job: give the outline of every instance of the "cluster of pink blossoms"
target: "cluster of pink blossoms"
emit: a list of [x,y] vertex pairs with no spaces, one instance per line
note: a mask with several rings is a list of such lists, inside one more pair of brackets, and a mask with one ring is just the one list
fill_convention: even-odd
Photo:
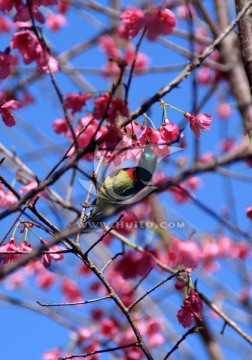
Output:
[[59,71],[59,65],[56,59],[51,56],[47,47],[43,44],[41,42],[33,32],[29,30],[22,30],[15,33],[12,37],[10,45],[11,49],[17,49],[22,56],[25,64],[31,64],[34,60],[37,64],[38,71],[42,71],[49,72],[48,67],[49,67],[52,73]]
[[[15,21],[20,21],[25,22],[30,20],[30,15],[28,6],[25,1],[21,0],[1,0],[0,5],[0,11],[1,11],[6,14],[11,12],[14,8],[15,9],[15,13],[13,19]],[[31,2],[32,12],[35,19],[41,23],[44,23],[45,20],[43,14],[39,11],[39,7],[42,6],[49,6],[56,5],[58,4],[58,0],[31,0]]]
[[216,271],[219,266],[217,262],[217,258],[227,258],[240,259],[242,260],[250,256],[250,249],[247,243],[243,242],[236,242],[224,234],[215,239],[210,237],[201,242],[201,244],[193,240],[186,240],[182,241],[174,237],[171,246],[166,254],[162,254],[160,258],[164,262],[168,262],[168,265],[174,268],[184,268],[193,269],[197,267],[201,262],[204,269],[208,271]]
[[122,37],[127,39],[131,39],[135,37],[142,29],[146,29],[146,35],[149,40],[153,41],[160,35],[167,35],[171,34],[173,30],[176,25],[176,18],[173,12],[167,9],[159,7],[152,6],[144,10],[139,9],[134,7],[130,7],[121,13],[120,17],[122,22],[118,29],[118,35]]
[[122,275],[124,279],[130,279],[134,278],[138,276],[144,276],[155,264],[154,260],[152,258],[148,253],[144,252],[136,252],[128,251],[123,255],[122,259],[118,260],[114,269]]
[[[49,267],[50,265],[52,260],[53,260],[57,262],[63,261],[64,257],[63,253],[58,253],[58,252],[66,249],[62,246],[54,245],[49,248],[48,249],[48,253],[43,254],[41,258],[41,262],[45,267]],[[16,245],[16,241],[14,237],[11,237],[9,241],[4,245],[0,247],[0,254],[3,253],[12,251],[13,252],[31,252],[32,250],[32,246],[25,241],[23,241],[20,245]],[[2,263],[5,264],[9,262],[16,261],[23,254],[5,254],[1,255],[2,259]],[[42,243],[43,245],[47,246],[46,241],[43,240]]]
[[[4,265],[10,262],[15,261],[21,257],[23,255],[21,254],[4,254],[6,252],[31,252],[32,250],[31,245],[30,245],[25,241],[21,242],[21,244],[19,245],[17,245],[14,237],[11,237],[9,241],[4,245],[0,247],[0,254],[2,264]],[[2,253],[3,253],[2,256],[1,253]]]
[[191,326],[195,318],[198,318],[201,322],[202,320],[202,316],[201,312],[203,305],[201,300],[198,295],[198,293],[193,290],[189,290],[189,292],[188,297],[184,300],[183,305],[181,308],[177,313],[177,317],[181,325],[186,328]]
[[[123,60],[129,66],[131,66],[134,60],[135,52],[133,45],[129,42],[125,40],[124,50],[124,54],[119,48],[119,44],[123,41],[118,37],[112,37],[109,35],[104,35],[99,38],[99,44],[102,50],[104,50],[107,55],[107,61],[104,67],[103,74],[104,76],[111,77],[119,76],[120,72],[120,69],[117,63],[118,59],[122,62]],[[149,61],[149,59],[144,53],[138,52],[134,67],[134,73],[140,74],[146,69]]]
[[[0,208],[6,208],[14,204],[18,201],[17,197],[9,190],[5,190],[1,183],[0,186]],[[37,182],[33,181],[28,181],[26,185],[22,186],[19,190],[20,195],[25,194],[38,186]],[[42,191],[34,196],[31,201],[32,202],[34,202],[40,195],[45,197],[45,191]]]

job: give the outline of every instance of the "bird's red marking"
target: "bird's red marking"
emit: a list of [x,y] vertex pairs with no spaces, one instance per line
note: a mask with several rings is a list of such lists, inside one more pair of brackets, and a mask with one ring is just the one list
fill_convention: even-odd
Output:
[[131,180],[135,182],[136,180],[137,182],[136,169],[134,168],[129,168],[128,170],[127,168],[127,172],[126,170],[128,176],[129,176]]

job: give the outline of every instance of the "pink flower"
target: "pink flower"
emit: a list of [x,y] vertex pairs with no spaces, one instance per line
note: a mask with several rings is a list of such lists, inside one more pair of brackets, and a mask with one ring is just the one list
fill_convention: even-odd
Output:
[[177,6],[176,10],[177,14],[180,18],[184,20],[186,19],[190,19],[191,17],[195,17],[196,13],[195,9],[192,4],[188,3],[184,4],[182,4],[178,6]]
[[204,241],[202,245],[202,250],[201,257],[203,261],[203,267],[209,271],[214,271],[218,270],[218,265],[215,261],[215,260],[219,255],[219,245],[215,242],[213,238],[209,238]]
[[120,16],[122,23],[119,27],[118,30],[118,35],[122,37],[127,39],[131,39],[136,36],[143,27],[144,25],[144,20],[143,22],[144,16],[144,12],[140,9],[133,7],[129,7],[129,8],[123,11]]
[[84,300],[83,299],[83,297],[79,288],[77,284],[73,281],[69,279],[63,277],[61,285],[62,289],[62,292],[67,300],[68,301],[75,301],[75,302]]
[[119,325],[117,321],[113,318],[111,317],[112,318],[103,319],[100,323],[100,333],[103,335],[107,337],[111,337],[111,338],[115,337],[118,333],[119,329]]
[[215,155],[211,152],[207,152],[205,153],[200,157],[199,161],[203,163],[207,163],[213,160],[214,156]]
[[48,28],[52,31],[56,31],[60,29],[62,27],[66,25],[67,21],[65,16],[61,14],[57,14],[50,12],[49,12],[47,16],[46,24]]
[[42,355],[42,360],[58,360],[60,358],[60,354],[61,352],[60,348],[56,348],[51,350],[45,351]]
[[58,11],[63,14],[67,14],[66,13],[69,7],[70,3],[66,0],[60,0],[58,6]]
[[4,264],[4,265],[10,262],[17,260],[17,258],[21,255],[17,254],[5,254],[1,255],[1,253],[8,252],[15,252],[19,250],[18,246],[16,245],[15,238],[11,237],[9,241],[4,245],[3,244],[0,248],[0,256],[2,259],[2,264]]
[[2,209],[10,206],[16,203],[17,202],[17,198],[10,190],[6,191],[3,188],[1,184],[0,185],[0,208],[2,208]]
[[34,33],[28,30],[23,30],[25,31],[20,31],[14,34],[12,37],[10,45],[12,49],[18,49],[20,53],[23,57],[23,60],[25,64],[29,64],[33,61],[35,61],[38,57],[40,51],[41,53],[41,47]]
[[[0,33],[9,32],[12,28],[12,23],[8,18],[4,16],[0,16]],[[1,8],[1,3],[0,6]]]
[[232,106],[227,102],[226,101],[222,101],[217,104],[217,108],[216,111],[220,118],[224,119],[228,119],[232,114],[233,110]]
[[175,238],[171,247],[168,252],[168,256],[174,267],[192,268],[192,269],[198,266],[199,261],[201,257],[201,250],[199,246],[195,241],[191,240],[189,240],[181,241]]
[[144,21],[144,25],[146,26],[147,30],[147,36],[148,40],[154,41],[160,35],[168,35],[172,33],[173,29],[176,25],[176,18],[173,12],[167,9],[156,8],[152,8],[154,9],[146,10],[146,13]]
[[95,331],[93,328],[87,327],[83,327],[79,329],[78,329],[75,334],[77,335],[77,341],[78,345],[79,345],[84,342],[85,342],[91,338]]
[[106,77],[114,77],[119,75],[120,73],[120,69],[116,63],[112,61],[107,61],[103,67],[102,71],[102,75]]
[[80,112],[82,109],[82,107],[86,105],[86,100],[90,98],[92,94],[88,93],[84,95],[75,93],[69,93],[65,95],[65,100],[64,105],[65,109],[70,109],[72,110],[72,114],[73,116],[76,112]]
[[31,104],[35,102],[35,101],[34,97],[27,91],[25,89],[24,92],[22,94],[23,98],[19,101],[21,102],[22,106]]
[[165,119],[165,124],[163,124],[159,130],[159,131],[164,142],[174,142],[179,139],[180,130],[178,126],[176,124],[172,123],[169,122],[168,119]]
[[223,139],[220,144],[220,147],[223,152],[229,152],[232,148],[233,150],[234,144],[234,140],[230,138],[225,138],[227,139]]
[[153,318],[151,316],[147,316],[147,317],[144,322],[143,326],[147,331],[147,333],[148,341],[151,347],[159,346],[160,345],[164,343],[165,339],[163,335],[159,332],[162,330],[163,325],[161,321],[161,319]]
[[[149,60],[148,56],[140,52],[139,52],[137,56],[134,69],[134,73],[139,74],[141,74],[148,66]],[[125,58],[125,59],[130,67],[131,66],[133,62],[135,55],[135,51],[132,45],[130,43],[126,45]]]
[[2,118],[6,126],[11,127],[15,125],[16,124],[13,113],[10,112],[10,110],[20,108],[22,107],[22,105],[19,101],[13,100],[9,100],[0,106],[0,113],[2,114]]
[[38,287],[45,289],[49,289],[56,281],[56,277],[55,273],[49,271],[45,269],[39,271],[37,276],[36,277],[35,281]]
[[166,35],[171,34],[176,24],[176,18],[174,14],[170,10],[157,7],[153,7],[146,10],[144,12],[140,9],[131,7],[122,12],[120,18],[122,19],[122,23],[118,29],[118,35],[122,37],[127,39],[131,39],[137,35],[141,29],[146,28],[147,30],[147,38],[152,41],[156,39],[160,34]]
[[68,131],[69,130],[67,121],[64,119],[57,119],[53,121],[52,126],[55,132],[55,133],[60,134],[64,134],[66,135]]
[[[52,56],[49,53],[47,49],[42,49],[41,47],[42,51],[41,50],[40,55],[36,61],[37,62],[38,70],[38,71],[42,71],[47,73],[48,75],[50,72],[55,73],[58,72],[60,68],[58,61]],[[50,68],[50,71],[49,70]]]
[[179,322],[184,328],[189,327],[191,326],[193,322],[195,317],[202,321],[202,317],[201,312],[203,305],[201,300],[198,295],[194,290],[190,290],[189,295],[184,301],[183,304],[184,304],[181,309],[177,312],[177,317],[179,321]]
[[[21,22],[27,22],[31,19],[29,10],[27,5],[26,5],[19,7],[19,8],[17,12],[13,18],[13,21],[16,22],[20,21]],[[32,8],[32,12],[33,16],[36,20],[42,24],[46,21],[45,20],[43,14],[39,11],[37,6],[33,5]]]
[[214,80],[214,74],[213,70],[208,67],[204,66],[202,66],[199,70],[197,75],[198,79],[198,83],[202,85],[205,85],[212,84]]
[[197,137],[200,137],[201,133],[199,132],[202,130],[210,130],[211,122],[212,120],[212,116],[208,114],[204,113],[202,114],[198,114],[194,116],[188,113],[185,113],[184,115],[190,122],[190,127],[191,129]]
[[194,191],[198,189],[198,188],[202,186],[202,184],[203,184],[201,179],[195,176],[191,176],[193,177],[188,178],[186,182],[186,183],[191,190]]
[[24,287],[26,284],[26,277],[24,273],[21,269],[6,278],[4,282],[4,286],[9,290],[12,290],[18,288]]
[[250,207],[249,205],[246,209],[246,214],[249,219],[252,220],[252,204]]
[[[181,204],[182,203],[186,202],[191,200],[187,193],[187,188],[185,184],[179,184],[180,188],[176,187],[170,187],[169,191],[171,191],[173,196],[174,201]],[[185,191],[182,190],[184,189]]]
[[94,100],[95,107],[93,113],[95,118],[100,119],[101,119],[106,115],[107,115],[106,120],[112,122],[116,119],[117,115],[122,115],[120,116],[128,117],[129,116],[129,112],[127,107],[123,101],[124,100],[115,97],[111,97],[109,93],[104,93],[106,94],[102,95]]
[[7,13],[11,11],[13,7],[15,7],[17,11],[23,4],[22,5],[22,0],[1,0],[0,5],[0,10],[5,13]]
[[138,276],[143,276],[150,270],[152,266],[154,266],[153,260],[150,255],[144,252],[137,252],[133,253],[132,251],[129,251],[123,255],[122,259],[117,262],[115,268],[115,270],[119,272],[125,280],[126,279],[134,278]]
[[232,251],[232,256],[235,258],[242,259],[242,260],[248,257],[250,253],[250,248],[248,244],[243,242],[238,242],[240,243],[235,243],[233,248],[231,249]]
[[114,38],[109,35],[101,35],[98,41],[100,48],[104,50],[107,53],[108,57],[116,58],[122,56],[121,51],[118,49],[117,44]]
[[[161,135],[159,131],[156,130],[151,127],[143,125],[142,128],[141,126],[142,131],[138,139],[140,143],[144,145],[149,143],[153,144],[157,144],[160,140],[161,139]],[[153,147],[153,151],[154,149],[156,147]],[[143,149],[142,150],[143,152]]]
[[[65,250],[65,248],[61,246],[57,245],[52,245],[47,251],[52,253],[47,253],[42,255],[41,260],[42,264],[46,267],[49,267],[51,263],[52,260],[59,262],[63,260],[64,258],[64,254],[62,253],[57,253],[60,251]],[[43,239],[42,243],[47,247],[47,244]]]
[[[21,193],[19,194],[25,194],[30,191],[34,189],[38,186],[38,183],[35,181],[28,181],[28,183],[20,188],[19,192]],[[33,196],[32,201],[31,199],[32,204],[40,195],[44,196],[45,195],[45,191],[41,191],[43,192],[40,192]]]
[[19,251],[26,252],[31,252],[32,250],[32,248],[30,244],[29,244],[25,241],[21,242],[21,243],[18,248]]

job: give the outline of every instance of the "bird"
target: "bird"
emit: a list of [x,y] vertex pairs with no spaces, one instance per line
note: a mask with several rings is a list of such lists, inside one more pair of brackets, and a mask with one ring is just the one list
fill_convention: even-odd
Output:
[[146,145],[137,166],[124,168],[115,171],[108,175],[97,189],[96,198],[92,204],[94,207],[87,216],[87,221],[93,220],[98,217],[101,217],[112,209],[125,203],[129,204],[134,197],[142,190],[147,187],[151,180],[157,164],[157,157],[150,145]]

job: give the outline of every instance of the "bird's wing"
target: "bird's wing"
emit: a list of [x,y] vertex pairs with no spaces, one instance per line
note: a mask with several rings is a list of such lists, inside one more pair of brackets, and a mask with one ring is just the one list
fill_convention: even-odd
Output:
[[136,172],[136,168],[124,168],[126,169],[121,169],[114,172],[107,176],[98,191],[99,195],[106,198],[112,202],[123,200],[121,197],[126,197],[132,195],[134,192],[135,185],[137,181]]

